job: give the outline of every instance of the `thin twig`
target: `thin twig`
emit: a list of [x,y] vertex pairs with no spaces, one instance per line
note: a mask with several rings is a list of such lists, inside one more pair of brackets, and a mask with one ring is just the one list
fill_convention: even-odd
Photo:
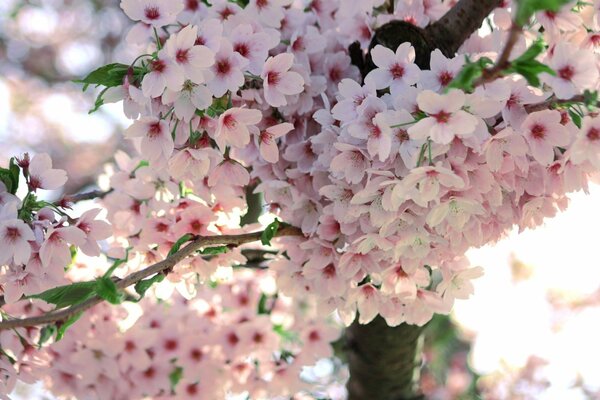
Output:
[[[124,289],[150,276],[167,271],[202,247],[213,245],[229,245],[238,246],[243,244],[260,240],[263,231],[233,235],[198,236],[187,245],[175,253],[163,260],[131,274],[120,280],[116,281],[117,288]],[[88,309],[102,302],[104,300],[97,295],[83,302],[64,309],[52,311],[39,316],[19,319],[11,319],[0,322],[0,331],[14,328],[35,326],[64,321],[75,315]],[[301,230],[292,226],[285,226],[276,231],[275,237],[288,236],[302,236]]]
[[481,77],[474,82],[474,87],[476,87],[493,81],[503,76],[504,71],[510,66],[509,58],[522,32],[522,28],[516,24],[514,22],[511,26],[506,43],[494,66],[488,69],[484,69]]

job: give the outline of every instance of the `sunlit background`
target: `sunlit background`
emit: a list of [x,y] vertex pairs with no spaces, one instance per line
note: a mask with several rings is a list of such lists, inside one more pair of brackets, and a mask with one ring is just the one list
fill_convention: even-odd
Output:
[[[600,333],[600,186],[592,185],[589,194],[574,193],[569,209],[534,231],[514,232],[497,244],[470,251],[469,257],[473,264],[483,266],[487,274],[475,282],[476,294],[468,301],[458,302],[451,318],[436,318],[429,327],[426,345],[427,366],[423,374],[423,387],[429,399],[600,399],[600,347],[597,343]],[[131,62],[134,53],[123,45],[129,23],[118,7],[119,0],[0,0],[0,164],[5,166],[10,156],[43,151],[51,154],[57,167],[66,169],[71,177],[65,191],[74,193],[94,184],[96,176],[118,148],[127,149],[121,134],[128,121],[122,115],[119,104],[106,106],[96,113],[88,115],[94,99],[93,89],[84,94],[80,85],[70,82],[96,67],[111,62]],[[20,386],[16,398],[29,399],[52,398],[36,388]],[[327,371],[332,364],[323,364],[322,368]]]

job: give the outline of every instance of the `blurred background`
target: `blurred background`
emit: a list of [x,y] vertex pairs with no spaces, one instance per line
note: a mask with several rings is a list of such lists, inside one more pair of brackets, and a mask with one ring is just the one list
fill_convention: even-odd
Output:
[[[499,243],[470,251],[469,257],[473,265],[485,267],[485,276],[475,281],[476,294],[468,301],[458,302],[451,317],[436,317],[428,327],[425,348],[427,363],[422,376],[423,389],[429,399],[600,399],[600,347],[597,343],[600,333],[600,186],[591,186],[590,194],[574,193],[568,210],[534,231],[513,232]],[[89,115],[96,94],[93,89],[82,93],[80,85],[71,82],[99,66],[112,62],[129,63],[136,55],[123,44],[131,23],[119,9],[119,0],[0,0],[0,165],[5,166],[11,156],[26,152],[49,152],[57,167],[68,171],[70,178],[66,188],[66,193],[74,193],[94,184],[96,176],[111,159],[116,149],[126,147],[121,134],[128,122],[122,115],[120,104],[108,105]],[[36,388],[20,386],[16,398],[29,399],[53,398]]]

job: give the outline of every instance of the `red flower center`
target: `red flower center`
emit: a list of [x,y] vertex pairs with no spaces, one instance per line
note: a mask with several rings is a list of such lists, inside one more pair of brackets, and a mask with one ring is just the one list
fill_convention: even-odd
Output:
[[450,118],[451,114],[447,112],[443,111],[441,111],[436,114],[431,115],[438,123],[443,124],[448,122]]
[[595,141],[600,140],[600,130],[594,127],[591,127],[585,136],[591,141]]
[[146,7],[144,10],[144,14],[147,19],[150,20],[156,20],[160,18],[160,12],[158,8],[159,7]]
[[218,60],[216,64],[217,74],[222,76],[227,75],[230,71],[231,69],[231,65],[227,59],[221,59],[223,60]]
[[390,69],[390,73],[391,73],[394,79],[398,79],[402,78],[405,72],[405,70],[403,66],[399,64],[394,64]]
[[188,58],[188,54],[189,50],[187,49],[178,49],[176,53],[176,59],[178,63],[186,63],[189,61]]
[[559,76],[564,80],[570,81],[573,77],[575,73],[574,68],[571,66],[565,66],[558,71]]
[[535,124],[531,129],[531,134],[533,138],[538,139],[542,139],[545,137],[546,129],[543,125],[537,124]]
[[270,85],[276,85],[279,83],[280,79],[280,75],[278,72],[272,71],[267,74],[267,83]]
[[440,83],[442,86],[446,86],[454,79],[453,75],[449,72],[447,71],[443,71],[438,77],[438,79]]

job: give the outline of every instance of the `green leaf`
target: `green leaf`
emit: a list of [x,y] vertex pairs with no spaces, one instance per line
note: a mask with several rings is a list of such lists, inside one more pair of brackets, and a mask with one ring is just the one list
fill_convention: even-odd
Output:
[[174,392],[177,385],[180,381],[183,375],[183,368],[176,366],[174,370],[169,374],[169,378],[172,392],[173,390]]
[[261,243],[264,245],[270,245],[270,242],[272,239],[276,234],[279,228],[280,224],[279,220],[276,217],[275,219],[272,223],[267,226],[261,235]]
[[149,166],[149,162],[145,160],[141,160],[138,164],[134,169],[132,172],[132,174],[136,172],[139,169],[143,167],[147,167]]
[[581,128],[582,124],[582,119],[580,115],[572,109],[569,109],[568,112],[574,124],[579,128]]
[[113,273],[119,266],[128,261],[129,253],[131,249],[132,248],[127,248],[124,257],[120,259],[115,260],[112,265],[105,273],[102,277],[111,277]]
[[74,82],[84,84],[83,88],[84,92],[91,84],[98,86],[113,87],[123,85],[123,80],[128,71],[129,67],[128,65],[117,63],[113,63],[101,67],[88,74],[85,78],[78,80],[74,80]]
[[114,281],[108,277],[101,277],[96,280],[96,285],[95,290],[97,294],[105,300],[112,304],[119,304],[123,301],[124,297],[123,293],[118,289]]
[[215,246],[213,247],[208,247],[198,251],[198,253],[205,255],[215,255],[225,253],[229,250],[227,246]]
[[141,300],[144,296],[146,292],[153,284],[157,282],[161,282],[165,278],[165,274],[159,273],[152,277],[144,280],[142,280],[136,283],[134,287],[135,291],[141,296],[137,299],[137,301]]
[[584,103],[588,108],[591,107],[597,107],[598,99],[598,91],[593,91],[585,90],[583,95],[584,97]]
[[174,254],[179,251],[182,245],[187,242],[193,240],[195,236],[192,234],[187,233],[181,237],[174,243],[169,252],[167,256],[170,256]]
[[51,304],[55,304],[57,308],[62,308],[83,302],[95,294],[96,285],[96,281],[90,281],[86,282],[78,282],[67,285],[56,287],[45,291],[41,293],[28,296],[28,298],[34,298],[43,300]]
[[12,194],[15,194],[18,188],[20,171],[20,168],[17,163],[15,157],[11,157],[8,168],[0,168],[0,181],[2,181],[6,187],[7,191]]
[[572,0],[517,0],[517,9],[514,20],[517,25],[522,27],[528,23],[530,19],[536,12],[543,11],[547,11],[558,12],[563,5],[567,4]]
[[38,347],[42,347],[42,345],[46,342],[56,333],[57,333],[57,329],[56,325],[52,324],[43,327],[40,332],[40,337],[38,343]]
[[547,73],[551,75],[556,75],[555,71],[548,66],[536,60],[528,60],[530,61],[515,62],[517,61],[511,63],[511,67],[507,68],[507,72],[513,72],[522,75],[527,81],[529,85],[537,87],[541,87],[541,82],[538,76],[542,73]]
[[471,91],[474,89],[473,85],[476,79],[482,76],[483,71],[488,65],[492,65],[493,61],[487,57],[483,57],[472,63],[469,58],[465,56],[466,61],[464,66],[457,76],[450,83],[447,87],[447,90],[454,88],[460,89],[466,91]]
[[512,62],[520,62],[529,61],[533,60],[545,50],[545,46],[543,40],[538,40],[532,44],[526,51]]
[[76,314],[67,319],[64,323],[57,323],[57,331],[55,341],[59,341],[63,338],[65,333],[67,329],[71,326],[80,318],[83,313],[84,312],[80,312]]
[[287,330],[280,324],[275,324],[277,325],[273,325],[273,331],[276,333],[285,341],[291,342],[297,340],[297,336],[292,332]]
[[261,315],[264,314],[270,314],[270,311],[268,310],[266,305],[268,298],[263,292],[260,297],[257,309],[257,314]]

